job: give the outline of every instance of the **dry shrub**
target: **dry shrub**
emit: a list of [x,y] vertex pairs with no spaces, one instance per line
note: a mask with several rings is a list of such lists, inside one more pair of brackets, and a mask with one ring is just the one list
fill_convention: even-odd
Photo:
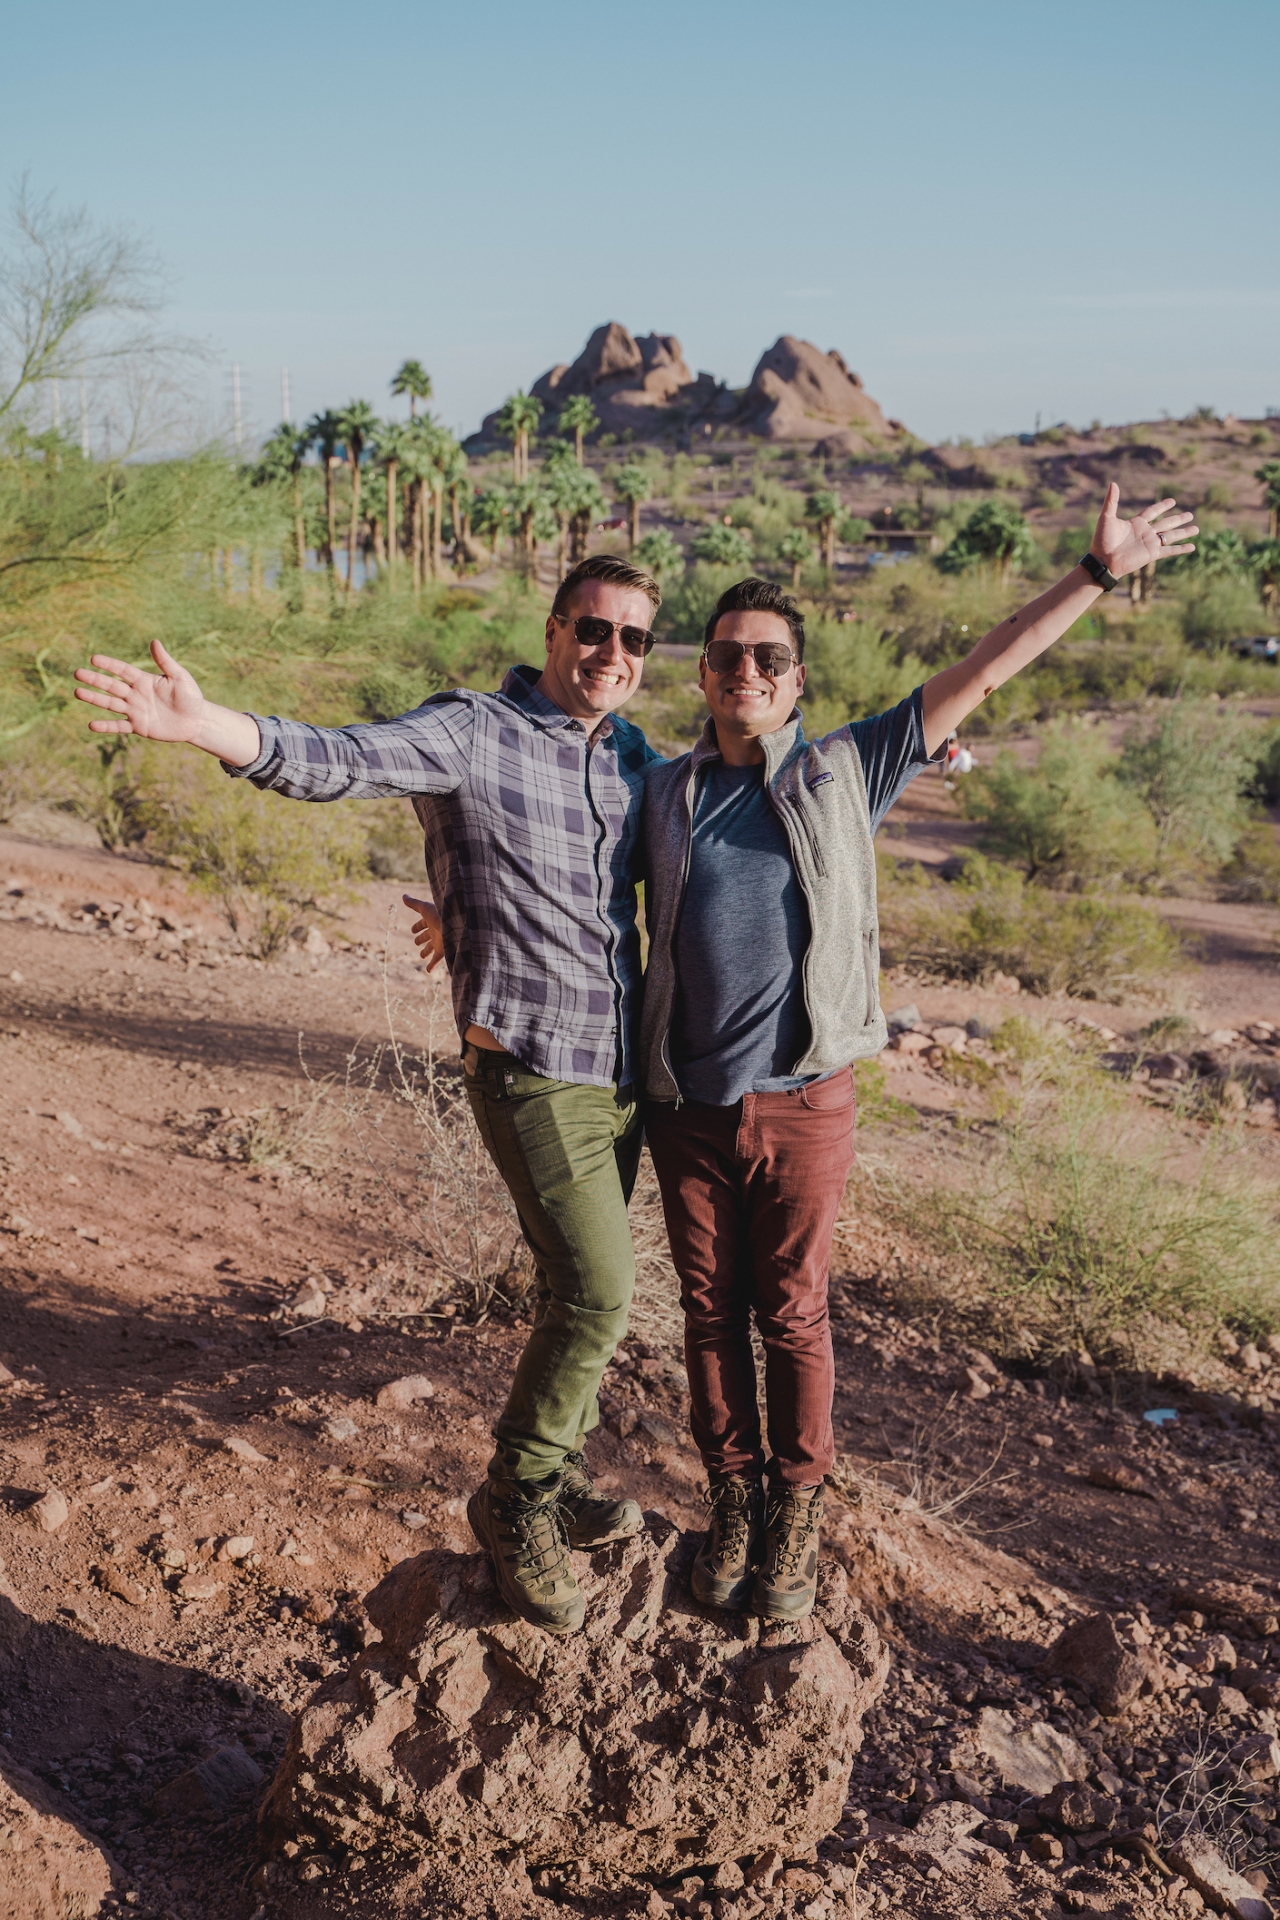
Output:
[[189,755],[181,762],[181,774],[171,771],[149,806],[152,846],[189,877],[196,889],[214,897],[240,947],[253,958],[270,961],[283,953],[293,932],[316,916],[331,916],[353,893],[355,883],[368,874],[364,821],[345,808],[301,804],[227,778],[221,769]]
[[879,859],[881,935],[886,964],[902,964],[920,977],[984,984],[998,971],[1015,976],[1026,990],[1045,996],[1066,995],[1117,1002],[1143,1001],[1168,991],[1183,951],[1178,936],[1156,912],[1140,905],[1089,895],[1060,895],[1028,884],[1020,873],[971,854],[954,884],[932,883],[918,867],[901,869],[887,854]]
[[999,1029],[992,1042],[1017,1063],[999,1120],[979,1145],[971,1141],[944,1185],[895,1192],[880,1167],[873,1204],[938,1256],[911,1264],[902,1292],[1009,1355],[1046,1359],[1083,1352],[1116,1365],[1154,1370],[1193,1366],[1223,1321],[1255,1334],[1280,1325],[1280,1288],[1273,1263],[1278,1197],[1254,1173],[1250,1157],[1224,1127],[1210,1136],[1191,1175],[1173,1164],[1187,1142],[1169,1137],[1122,1096],[1088,1057],[1073,1056],[1063,1037],[1020,1018]]

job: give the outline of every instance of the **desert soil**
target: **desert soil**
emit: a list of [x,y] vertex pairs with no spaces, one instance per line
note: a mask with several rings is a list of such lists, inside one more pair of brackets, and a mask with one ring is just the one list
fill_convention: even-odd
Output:
[[[525,1328],[517,1314],[406,1313],[431,1287],[407,1261],[390,1189],[341,1124],[343,1077],[386,1038],[388,992],[414,1022],[448,1011],[443,987],[417,973],[397,886],[373,886],[339,931],[269,968],[234,956],[214,915],[142,861],[0,835],[0,1179],[0,1358],[15,1380],[1,1390],[0,1746],[41,1779],[64,1816],[111,1855],[117,1900],[132,1912],[181,1920],[268,1920],[314,1892],[312,1913],[374,1913],[341,1863],[323,1862],[276,1891],[262,1881],[251,1799],[161,1814],[154,1796],[199,1759],[235,1746],[267,1776],[308,1693],[362,1644],[361,1598],[392,1564],[427,1545],[472,1550],[464,1514]],[[1181,1417],[1163,1430],[1143,1423],[1147,1382],[1023,1379],[946,1348],[895,1306],[896,1283],[913,1250],[869,1217],[841,1225],[833,1284],[842,1491],[831,1494],[829,1540],[886,1632],[896,1663],[850,1785],[848,1819],[830,1847],[847,1859],[873,1835],[859,1878],[861,1911],[917,1914],[1197,1910],[1141,1853],[1068,1844],[1058,1864],[1014,1841],[962,1887],[903,1864],[886,1840],[960,1777],[977,1782],[992,1817],[1016,1823],[1026,1798],[1002,1784],[974,1740],[984,1708],[1070,1730],[1140,1830],[1181,1761],[1278,1725],[1269,1706],[1199,1697],[1213,1679],[1173,1592],[1224,1579],[1280,1595],[1276,1422],[1243,1376],[1213,1395],[1165,1384],[1158,1399]],[[699,1525],[701,1470],[689,1443],[670,1272],[650,1253],[634,1333],[609,1373],[591,1456],[598,1478],[687,1527]],[[1162,1654],[1177,1681],[1104,1720],[1081,1692],[1034,1670],[1041,1651],[1080,1607],[1107,1610]],[[1219,924],[1234,953],[1197,976],[1201,1024],[1280,1017],[1272,921],[1231,912]],[[1272,1780],[1231,1816],[1254,1864],[1280,1842]],[[1262,1687],[1280,1645],[1241,1624],[1215,1658],[1220,1683],[1237,1657]],[[945,1135],[950,1089],[915,1066],[891,1084]],[[998,1011],[1001,1002],[943,987],[914,994],[926,1018]],[[410,1373],[428,1376],[434,1394],[408,1409],[378,1409],[378,1387]],[[298,1324],[287,1310],[309,1278],[328,1290],[325,1317]],[[543,1891],[568,1912],[602,1911],[571,1874]],[[760,1909],[816,1911],[803,1874]],[[66,1496],[68,1518],[46,1533],[31,1508],[51,1488]],[[1146,1015],[1101,1007],[1091,1013],[1127,1033]],[[644,1189],[640,1221],[653,1243],[653,1193]]]

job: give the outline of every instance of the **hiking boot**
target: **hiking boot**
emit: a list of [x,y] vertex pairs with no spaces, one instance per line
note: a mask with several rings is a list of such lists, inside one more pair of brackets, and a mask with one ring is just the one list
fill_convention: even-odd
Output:
[[475,1538],[490,1556],[502,1598],[520,1617],[555,1634],[569,1634],[582,1626],[586,1607],[569,1562],[564,1527],[557,1504],[562,1478],[556,1473],[541,1481],[501,1482],[487,1479],[468,1501],[467,1517]]
[[760,1557],[765,1494],[761,1480],[738,1475],[714,1476],[702,1498],[711,1511],[711,1525],[696,1556],[691,1572],[690,1585],[695,1598],[704,1604],[728,1610],[744,1610],[750,1593],[753,1576]]
[[769,1493],[765,1515],[766,1537],[762,1563],[755,1578],[751,1604],[751,1612],[764,1619],[796,1621],[809,1615],[816,1595],[819,1538],[823,1507],[823,1487],[810,1488],[779,1487]]
[[637,1503],[630,1499],[612,1499],[597,1492],[582,1454],[575,1452],[566,1455],[558,1504],[569,1546],[576,1549],[592,1549],[632,1536],[644,1528],[643,1514]]

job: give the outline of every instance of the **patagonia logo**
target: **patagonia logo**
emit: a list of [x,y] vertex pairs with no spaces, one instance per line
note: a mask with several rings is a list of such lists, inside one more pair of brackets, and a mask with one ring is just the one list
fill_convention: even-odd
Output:
[[834,773],[830,771],[825,771],[805,783],[811,792],[822,785],[834,780]]

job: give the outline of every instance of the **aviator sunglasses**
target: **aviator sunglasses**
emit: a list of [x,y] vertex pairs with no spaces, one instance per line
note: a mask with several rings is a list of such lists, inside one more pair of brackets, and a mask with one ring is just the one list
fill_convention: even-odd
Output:
[[751,654],[759,671],[771,678],[777,678],[797,663],[797,657],[785,643],[771,641],[750,643],[713,639],[704,646],[703,654],[710,671],[721,674],[735,671],[746,654]]
[[575,639],[582,647],[596,647],[606,644],[614,632],[618,633],[621,646],[628,655],[638,658],[646,657],[654,645],[653,632],[631,625],[619,625],[598,616],[582,616],[570,622],[569,616],[553,615],[559,624],[572,624]]

